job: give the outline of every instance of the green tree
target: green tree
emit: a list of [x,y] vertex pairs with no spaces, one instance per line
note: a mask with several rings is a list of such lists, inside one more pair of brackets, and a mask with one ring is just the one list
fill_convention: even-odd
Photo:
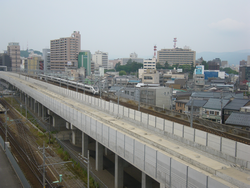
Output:
[[120,73],[119,74],[120,76],[128,74],[125,72],[127,71],[122,70],[118,72]]
[[224,68],[220,68],[221,71],[224,71],[228,74],[234,74],[238,75],[239,73],[237,71],[230,69],[232,68],[227,67],[227,68],[222,69]]
[[115,69],[106,69],[105,68],[104,73],[109,72],[115,72]]
[[167,60],[164,65],[165,67],[165,69],[169,69],[171,67],[168,63]]
[[115,70],[118,71],[117,68],[122,65],[121,64],[120,62],[115,65]]
[[142,63],[138,63],[134,61],[132,62],[131,58],[126,65],[120,65],[120,63],[116,64],[115,69],[117,71],[119,71],[124,70],[125,72],[130,74],[132,72],[137,72],[138,70],[139,69],[143,67],[143,64]]
[[164,68],[158,61],[156,64],[156,69],[164,69]]
[[204,65],[204,70],[208,70],[208,63],[205,61],[204,61],[200,64]]

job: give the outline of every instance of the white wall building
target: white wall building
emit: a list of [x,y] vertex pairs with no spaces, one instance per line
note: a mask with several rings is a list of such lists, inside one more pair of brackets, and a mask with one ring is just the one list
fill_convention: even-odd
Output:
[[156,58],[152,58],[154,59],[145,59],[143,62],[143,67],[144,71],[146,69],[156,69]]
[[129,58],[121,58],[121,65],[126,65],[128,62],[129,61],[131,60],[133,62],[142,63],[143,64],[144,59],[142,58],[138,58],[138,55],[134,52],[135,53],[131,53]]
[[43,51],[43,56],[42,57],[44,61],[44,71],[50,70],[50,49],[45,49],[41,50]]
[[99,51],[94,52],[96,53],[92,55],[92,61],[96,64],[100,66],[103,66],[105,70],[106,69],[107,69],[109,68],[108,63],[108,54],[107,52],[103,52],[98,50]]

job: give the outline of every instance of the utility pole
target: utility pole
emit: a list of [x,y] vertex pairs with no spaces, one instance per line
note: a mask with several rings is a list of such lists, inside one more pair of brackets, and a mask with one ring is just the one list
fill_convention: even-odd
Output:
[[138,97],[139,95],[138,100],[138,111],[140,111],[140,86],[138,90],[139,92],[139,94]]
[[88,175],[88,179],[87,183],[88,187],[89,188],[89,162],[90,164],[89,157],[89,149],[88,152],[88,163],[87,168],[88,166],[88,173],[87,171]]
[[100,77],[98,80],[98,84],[100,95],[100,100],[101,98],[101,94],[100,81]]
[[[171,87],[170,100],[170,106],[171,104],[170,109],[172,111],[173,110],[173,106],[172,101],[173,97],[172,99],[173,93],[173,86]],[[171,113],[172,113],[173,112],[171,112]]]
[[89,157],[89,151],[88,149],[87,158],[83,156],[84,161],[83,159],[84,163],[88,164],[87,165],[87,188],[89,188],[89,162],[90,164]]
[[45,188],[45,144],[43,141],[43,188]]
[[5,108],[5,140],[4,149],[6,149],[7,137],[8,137],[7,132],[8,134],[7,129],[7,125],[8,127],[7,122],[7,118],[8,120],[7,115],[7,110],[9,109]]
[[26,120],[27,118],[27,95],[25,98],[25,104],[26,116]]
[[[43,142],[43,146],[42,148],[38,147],[38,149],[42,149],[43,151],[43,164],[40,166],[38,167],[43,167],[43,188],[45,188],[46,179],[45,175],[46,171],[45,172],[45,167],[50,165],[63,164],[72,162],[73,161],[69,161],[56,163],[45,164],[46,157],[45,153],[45,149],[50,147],[45,147],[45,142]],[[62,175],[58,175],[60,176],[60,181],[61,183],[61,179]],[[52,182],[55,183],[59,183],[57,182]]]
[[191,108],[190,121],[190,127],[193,128],[193,109],[194,99],[192,98],[191,104]]
[[222,120],[223,116],[222,112],[223,102],[223,92],[221,92],[221,115],[220,122],[222,125]]

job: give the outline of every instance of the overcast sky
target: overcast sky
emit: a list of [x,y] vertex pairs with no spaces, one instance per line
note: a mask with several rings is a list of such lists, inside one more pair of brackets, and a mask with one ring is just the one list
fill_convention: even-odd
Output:
[[29,49],[41,50],[50,47],[50,40],[57,39],[63,37],[69,37],[73,31],[80,31],[81,35],[81,46],[82,50],[90,50],[92,54],[96,51],[99,50],[109,53],[109,59],[116,58],[128,57],[130,53],[135,52],[141,57],[153,57],[153,46],[157,44],[157,50],[165,48],[173,48],[173,38],[177,37],[177,47],[189,46],[193,51],[200,52],[208,51],[215,52],[224,52],[250,49],[250,0],[160,0],[48,0],[0,0],[1,11],[0,12],[0,51],[6,50],[9,42],[19,42],[22,51],[26,49],[28,44]]

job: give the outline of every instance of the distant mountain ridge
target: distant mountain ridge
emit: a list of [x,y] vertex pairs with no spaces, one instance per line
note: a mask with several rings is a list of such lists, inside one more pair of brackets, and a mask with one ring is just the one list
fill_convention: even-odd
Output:
[[250,49],[245,49],[247,50],[243,50],[232,52],[204,52],[196,53],[196,59],[198,59],[202,56],[205,61],[209,61],[212,60],[216,58],[220,58],[223,61],[228,61],[229,65],[235,64],[233,65],[239,65],[239,62],[243,60],[247,61],[247,56],[250,56]]

